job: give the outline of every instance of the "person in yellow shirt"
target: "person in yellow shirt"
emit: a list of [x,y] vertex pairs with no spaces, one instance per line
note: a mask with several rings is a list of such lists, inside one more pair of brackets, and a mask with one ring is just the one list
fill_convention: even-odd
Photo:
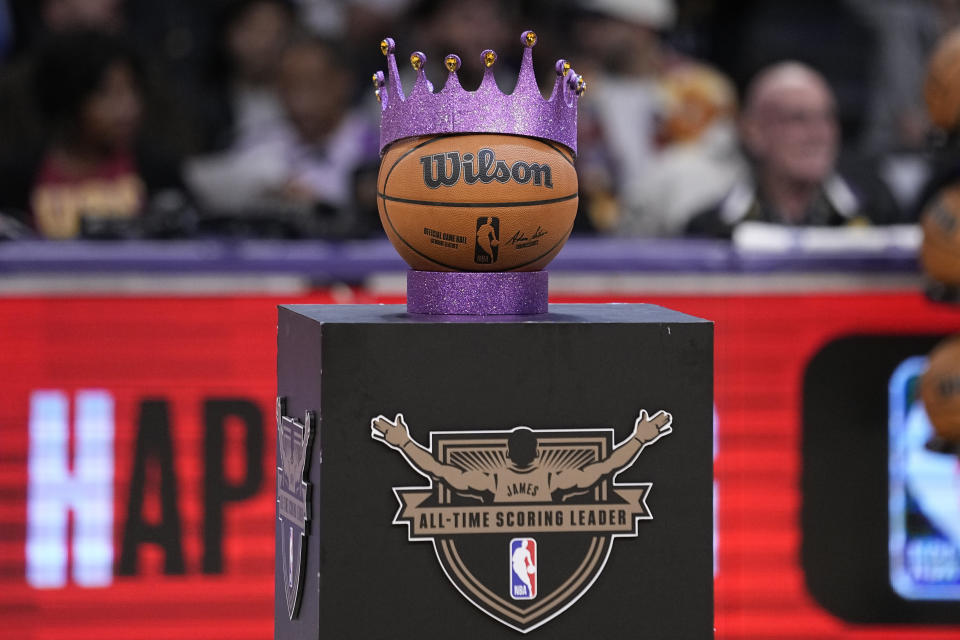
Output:
[[26,211],[28,222],[41,237],[65,240],[82,234],[85,222],[109,219],[133,219],[142,215],[152,194],[162,189],[179,187],[179,173],[175,163],[159,161],[158,154],[140,146],[143,116],[147,103],[139,56],[122,37],[95,31],[72,31],[52,36],[38,52],[33,67],[34,101],[45,122],[46,136],[39,149],[20,158],[11,171],[4,169],[5,183],[0,190],[0,210]]

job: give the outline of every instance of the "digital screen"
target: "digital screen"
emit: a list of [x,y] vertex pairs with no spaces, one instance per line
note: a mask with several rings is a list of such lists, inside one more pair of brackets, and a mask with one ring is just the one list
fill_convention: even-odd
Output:
[[921,355],[905,360],[896,370],[890,381],[890,576],[894,589],[905,598],[929,600],[960,600],[960,462],[955,452],[945,452],[931,445],[934,432],[918,394],[918,381],[926,367],[927,359]]
[[124,300],[96,298],[85,299],[0,301],[0,459],[0,637],[28,640],[240,639],[261,640],[272,637],[273,491],[276,313],[273,301]]
[[[326,292],[304,297],[160,298],[125,297],[17,298],[0,303],[0,636],[26,640],[266,640],[273,635],[276,347],[276,304],[332,301]],[[817,540],[819,522],[838,555],[824,558],[823,575],[840,584],[866,544],[867,586],[857,592],[867,612],[885,609],[894,599],[954,597],[928,558],[946,549],[908,551],[937,531],[937,540],[954,540],[931,509],[915,503],[926,523],[905,510],[903,567],[915,588],[936,586],[940,591],[894,592],[891,556],[892,482],[912,491],[911,467],[892,475],[887,440],[911,430],[909,393],[900,430],[888,414],[893,371],[910,357],[921,356],[960,325],[956,311],[931,304],[912,291],[899,294],[685,296],[578,296],[555,302],[653,302],[715,321],[716,495],[715,618],[718,638],[743,639],[810,638],[945,639],[960,637],[958,602],[939,600],[946,612],[912,611],[906,619],[847,617],[815,588],[820,565],[805,562],[805,540]],[[808,403],[856,405],[864,389],[852,384],[856,372],[871,370],[868,423],[841,437],[835,425],[803,409]],[[831,341],[854,334],[871,334],[870,343],[850,345],[851,353],[869,354],[903,334],[923,334],[923,343],[908,343],[879,364],[845,355],[808,375],[809,366]],[[868,481],[838,479],[869,498],[854,504],[829,479],[833,468],[869,464]],[[806,445],[812,421],[824,426],[823,443],[850,442],[831,459],[828,449]],[[880,523],[870,532],[844,523],[859,507]],[[401,302],[355,291],[355,302]],[[862,411],[844,422],[851,430]],[[464,616],[478,615],[465,604]]]

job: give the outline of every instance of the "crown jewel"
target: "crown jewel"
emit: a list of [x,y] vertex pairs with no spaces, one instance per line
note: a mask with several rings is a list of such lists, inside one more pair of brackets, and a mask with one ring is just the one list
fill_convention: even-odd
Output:
[[537,84],[532,63],[532,49],[538,41],[534,31],[526,31],[520,36],[524,48],[519,76],[513,94],[503,94],[497,86],[492,72],[498,56],[493,50],[485,50],[480,54],[484,70],[480,87],[474,92],[463,89],[456,74],[462,63],[458,55],[450,54],[443,59],[449,73],[443,88],[436,94],[424,71],[426,56],[418,50],[411,54],[410,62],[417,75],[411,93],[405,96],[399,76],[393,38],[386,38],[379,45],[387,60],[388,77],[380,70],[372,78],[381,109],[380,152],[397,139],[418,136],[457,133],[495,133],[520,135],[551,140],[577,152],[577,102],[587,86],[582,77],[577,75],[566,60],[558,60],[555,66],[557,76],[549,99],[544,100]]

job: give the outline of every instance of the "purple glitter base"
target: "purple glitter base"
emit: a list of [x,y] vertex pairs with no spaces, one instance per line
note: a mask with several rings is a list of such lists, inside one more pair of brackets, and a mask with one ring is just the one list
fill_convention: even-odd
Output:
[[409,313],[433,315],[529,315],[548,313],[548,274],[544,271],[520,272],[435,272],[410,270],[407,274],[407,309]]

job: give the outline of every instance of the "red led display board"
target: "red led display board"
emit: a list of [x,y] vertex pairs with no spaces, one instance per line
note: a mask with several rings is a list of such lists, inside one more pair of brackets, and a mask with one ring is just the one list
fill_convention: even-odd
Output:
[[[272,636],[276,303],[331,301],[323,291],[307,298],[21,298],[0,300],[0,619],[1,636],[26,640],[266,640]],[[802,558],[804,497],[801,492],[804,461],[802,407],[807,366],[828,343],[844,336],[937,336],[960,330],[960,312],[930,304],[917,294],[665,297],[643,299],[716,321],[717,509],[716,625],[718,638],[943,639],[959,637],[960,629],[947,614],[896,621],[844,620],[810,590]],[[594,296],[556,300],[566,302],[640,301],[636,298]],[[863,488],[885,500],[886,483]],[[836,540],[859,554],[857,539]]]

